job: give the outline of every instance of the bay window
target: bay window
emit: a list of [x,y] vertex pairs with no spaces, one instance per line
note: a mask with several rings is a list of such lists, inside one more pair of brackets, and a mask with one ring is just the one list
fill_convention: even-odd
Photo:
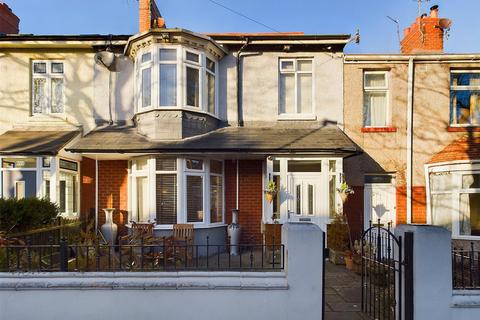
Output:
[[453,235],[458,237],[467,236],[480,236],[480,167],[462,164],[454,164],[429,168],[430,218],[430,223],[444,227],[451,231]]
[[[218,160],[210,160],[202,158],[178,158],[158,156],[153,158],[139,158],[131,162],[131,174],[132,191],[131,195],[132,207],[132,219],[141,222],[156,220],[156,224],[161,228],[170,228],[172,224],[183,223],[191,223],[201,226],[213,225],[223,223],[224,209],[223,200],[223,162]],[[140,177],[146,181],[142,184],[136,179]],[[151,194],[154,198],[147,198],[146,194]]]
[[470,71],[452,70],[451,73],[450,101],[450,124],[460,126],[476,126],[480,125],[480,70],[475,71],[471,70]]
[[59,114],[64,113],[64,64],[60,61],[40,61],[36,60],[32,62],[32,114]]
[[149,48],[140,50],[136,63],[137,81],[137,111],[153,108],[166,109],[185,108],[193,110],[206,112],[213,115],[217,115],[216,97],[217,93],[216,86],[217,62],[206,53],[173,45],[171,46],[155,46],[155,49]]

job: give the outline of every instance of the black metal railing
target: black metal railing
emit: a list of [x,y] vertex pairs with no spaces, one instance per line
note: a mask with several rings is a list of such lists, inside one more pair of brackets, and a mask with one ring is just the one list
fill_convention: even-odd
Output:
[[146,271],[280,271],[284,269],[284,245],[246,244],[238,245],[239,255],[233,256],[229,254],[230,245],[222,244],[209,244],[207,239],[206,244],[189,244],[183,241],[173,242],[164,239],[155,244],[150,244],[140,240],[140,243],[111,245],[105,244],[82,244],[70,243],[63,237],[59,243],[39,244],[12,244],[7,241],[0,247],[0,272],[91,272]]
[[480,289],[480,251],[476,251],[474,247],[473,241],[470,245],[470,248],[466,249],[458,249],[454,248],[452,252],[452,275],[453,289],[460,290],[465,290]]

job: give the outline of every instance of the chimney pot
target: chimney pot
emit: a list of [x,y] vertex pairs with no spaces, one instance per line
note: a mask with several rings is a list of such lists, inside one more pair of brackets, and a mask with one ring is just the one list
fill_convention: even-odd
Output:
[[430,17],[434,18],[438,18],[438,14],[439,10],[438,11],[439,6],[437,5],[435,5],[430,8]]

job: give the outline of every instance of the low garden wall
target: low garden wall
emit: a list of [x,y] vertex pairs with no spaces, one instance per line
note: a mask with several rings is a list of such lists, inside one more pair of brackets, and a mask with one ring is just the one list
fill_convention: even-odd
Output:
[[286,269],[282,272],[171,272],[71,273],[0,273],[0,309],[5,319],[54,319],[146,319],[162,318],[179,319],[206,319],[210,320],[231,319],[295,319],[316,320],[321,319],[322,311],[323,277],[322,271],[323,257],[323,233],[318,226],[307,223],[293,223],[283,225],[282,242],[285,246]]

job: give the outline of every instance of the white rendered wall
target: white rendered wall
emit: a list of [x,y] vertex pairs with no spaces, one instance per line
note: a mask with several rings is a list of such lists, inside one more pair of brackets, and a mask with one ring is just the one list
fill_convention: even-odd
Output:
[[283,272],[243,272],[225,272],[127,273],[98,273],[0,274],[0,319],[58,319],[119,319],[174,319],[178,320],[203,319],[213,320],[234,319],[273,319],[280,320],[285,319],[320,320],[322,311],[322,271],[323,251],[321,246],[323,234],[318,226],[310,224],[285,224],[283,228],[287,269]]
[[395,228],[395,235],[404,237],[405,232],[413,232],[414,236],[413,263],[413,271],[414,281],[413,285],[414,299],[414,319],[457,320],[461,320],[480,319],[480,290],[466,291],[453,291],[452,284],[451,233],[444,228],[430,225],[400,225]]

